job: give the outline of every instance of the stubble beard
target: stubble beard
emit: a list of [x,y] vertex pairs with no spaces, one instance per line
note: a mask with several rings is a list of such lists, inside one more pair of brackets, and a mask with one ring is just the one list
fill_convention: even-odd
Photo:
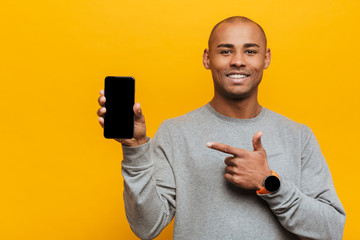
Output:
[[[261,82],[261,78],[260,80],[256,85],[249,89],[245,89],[240,91],[233,91],[230,89],[223,86],[219,86],[219,84],[218,83],[214,83],[215,93],[221,96],[221,98],[226,99],[233,101],[239,101],[250,98],[254,95],[256,95],[257,98],[258,87]],[[237,85],[241,87],[243,86],[241,85]]]

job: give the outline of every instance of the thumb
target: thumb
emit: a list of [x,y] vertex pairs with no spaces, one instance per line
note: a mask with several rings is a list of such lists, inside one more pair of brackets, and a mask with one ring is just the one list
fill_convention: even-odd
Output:
[[261,138],[261,137],[263,134],[263,132],[262,131],[258,131],[253,137],[253,145],[254,151],[260,151],[265,152],[265,150],[262,145]]
[[141,108],[140,103],[135,103],[133,107],[135,119],[135,121],[140,121],[144,119],[144,116],[143,116]]

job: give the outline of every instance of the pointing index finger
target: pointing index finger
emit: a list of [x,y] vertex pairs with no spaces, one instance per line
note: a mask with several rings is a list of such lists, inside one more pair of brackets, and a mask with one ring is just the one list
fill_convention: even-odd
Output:
[[227,145],[222,143],[212,142],[207,142],[207,146],[210,148],[226,153],[241,157],[243,154],[243,149],[232,147],[234,146]]

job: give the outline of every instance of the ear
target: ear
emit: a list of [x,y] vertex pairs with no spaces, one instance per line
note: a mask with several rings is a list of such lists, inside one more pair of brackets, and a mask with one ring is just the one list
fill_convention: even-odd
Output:
[[264,60],[265,62],[264,69],[267,69],[269,67],[271,59],[271,53],[270,48],[267,48],[266,51],[265,56],[265,60]]
[[203,55],[203,64],[205,68],[209,70],[210,68],[209,52],[209,50],[207,49],[205,49]]

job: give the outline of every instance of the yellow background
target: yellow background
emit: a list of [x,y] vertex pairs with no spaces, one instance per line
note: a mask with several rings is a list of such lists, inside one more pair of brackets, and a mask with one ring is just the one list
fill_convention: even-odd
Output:
[[[1,140],[0,187],[0,239],[38,239],[95,240],[136,239],[129,227],[125,217],[122,195],[123,185],[120,171],[122,155],[120,145],[114,141],[104,139],[96,117],[98,93],[106,75],[134,76],[136,80],[136,101],[141,102],[147,122],[148,136],[152,137],[162,120],[181,115],[205,104],[213,97],[211,74],[202,67],[202,53],[213,25],[224,18],[235,15],[244,15],[260,23],[266,32],[272,53],[272,63],[265,72],[259,95],[261,105],[311,127],[318,139],[331,170],[337,191],[347,213],[344,239],[360,239],[359,178],[360,161],[359,156],[359,79],[360,1],[322,0],[317,1],[261,0],[196,1],[192,0],[114,1],[93,0],[33,1],[20,1],[2,0],[0,4],[0,18]],[[171,225],[156,239],[171,239],[172,229]]]

